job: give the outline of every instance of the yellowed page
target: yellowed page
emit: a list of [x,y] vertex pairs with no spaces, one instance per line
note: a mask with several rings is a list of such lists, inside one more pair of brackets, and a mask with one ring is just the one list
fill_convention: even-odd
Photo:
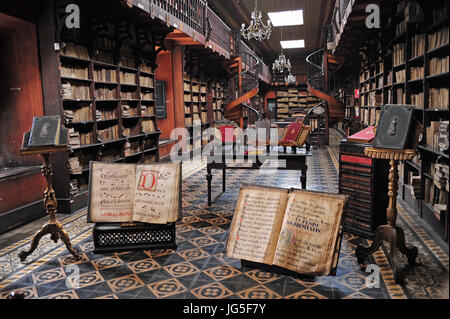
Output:
[[133,221],[160,224],[174,221],[178,218],[179,196],[179,184],[180,164],[176,163],[157,163],[159,164],[138,165],[136,169],[136,177],[134,191]]
[[91,162],[91,169],[88,219],[89,222],[130,222],[132,217],[133,207],[133,190],[135,182],[135,164],[119,164],[111,163]]
[[299,273],[313,275],[328,275],[331,271],[334,260],[334,252],[336,247],[337,237],[342,217],[343,209],[346,199],[345,195],[338,195],[299,190],[295,190],[289,196],[276,251],[275,254],[273,264]]
[[226,251],[226,256],[262,263],[271,264],[277,243],[277,240],[287,199],[288,190],[267,187],[251,186],[243,186],[241,189],[230,229]]

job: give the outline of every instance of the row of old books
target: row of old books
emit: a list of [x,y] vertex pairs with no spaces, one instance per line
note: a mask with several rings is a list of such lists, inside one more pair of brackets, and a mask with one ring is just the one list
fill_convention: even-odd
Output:
[[63,110],[64,119],[66,124],[68,123],[77,122],[82,122],[91,121],[92,119],[92,114],[91,107],[89,106],[83,106],[78,108],[69,110]]
[[74,78],[81,79],[88,79],[89,75],[88,68],[81,66],[71,66],[61,65],[60,70],[61,76],[64,77]]
[[142,120],[141,124],[142,130],[145,133],[150,133],[155,131],[155,125],[153,121],[154,120],[148,119],[144,119],[146,120]]
[[449,106],[449,89],[447,88],[430,88],[429,91],[429,108],[432,109],[437,109],[448,110]]
[[135,98],[135,92],[125,91],[121,91],[120,93],[121,99],[126,100],[134,100]]
[[121,116],[125,118],[130,117],[138,116],[137,111],[137,107],[131,107],[128,105],[122,105],[121,108]]
[[137,78],[135,73],[125,72],[121,71],[119,74],[120,81],[123,85],[124,84],[136,85],[136,80]]
[[153,73],[153,69],[149,64],[144,62],[143,64],[142,62],[139,68],[141,71],[149,73]]
[[444,45],[449,43],[449,27],[447,26],[432,34],[428,34],[428,50],[432,50],[436,48],[438,48]]
[[201,119],[202,123],[207,123],[208,121],[208,115],[207,111],[202,111],[201,114]]
[[96,99],[105,100],[111,100],[116,99],[116,89],[112,88],[100,87],[95,90],[96,96],[95,94]]
[[388,85],[392,85],[393,83],[393,74],[392,70],[388,70],[386,77],[386,84]]
[[106,108],[96,109],[97,115],[97,120],[104,120],[117,119],[117,113],[116,109]]
[[85,85],[80,85],[68,83],[62,83],[61,88],[62,99],[71,99],[84,100],[88,100],[91,98],[90,93],[90,87]]
[[437,75],[442,73],[449,72],[449,55],[448,55],[444,57],[438,57],[432,58],[429,62],[429,74],[432,75]]
[[114,54],[111,52],[109,52],[101,50],[97,50],[96,52],[95,59],[98,61],[109,64],[114,64]]
[[398,88],[396,91],[396,104],[406,104],[406,97],[405,92],[403,88]]
[[121,56],[121,61],[119,63],[120,66],[126,67],[134,69],[136,68],[136,62],[135,58],[126,56]]
[[127,127],[123,127],[122,133],[123,131],[123,136],[128,137],[130,137],[136,135],[140,133],[139,130],[139,128],[136,124],[135,126]]
[[70,42],[66,42],[61,51],[62,55],[69,56],[87,60],[90,59],[89,54],[87,47]]
[[396,83],[400,83],[405,82],[406,78],[406,70],[404,69],[400,70],[395,72],[395,77]]
[[105,142],[118,139],[119,137],[118,125],[113,125],[104,129],[99,129],[97,135],[98,135],[98,139],[102,142]]
[[97,48],[106,49],[111,50],[109,49],[114,49],[114,44],[115,42],[110,39],[106,37],[95,37],[94,44]]
[[424,35],[422,34],[418,34],[411,37],[411,58],[414,58],[419,56],[424,55],[425,51],[425,42]]
[[401,35],[405,32],[406,32],[407,27],[407,23],[406,19],[405,19],[400,22],[400,23],[395,26],[395,35],[396,37]]
[[394,44],[393,55],[393,65],[396,66],[405,62],[405,43],[399,43],[395,45]]
[[154,107],[152,106],[141,105],[141,112],[142,116],[152,116],[156,115],[154,113]]
[[141,100],[153,100],[154,97],[153,92],[141,92],[140,94]]
[[422,108],[424,107],[424,93],[422,92],[417,92],[419,93],[414,93],[410,94],[410,96],[411,104],[417,107]]
[[410,80],[412,80],[423,79],[424,75],[424,70],[423,66],[417,66],[415,67],[411,67],[410,70]]
[[94,80],[98,82],[103,82],[116,83],[117,81],[117,71],[114,69],[108,69],[103,68],[99,69],[94,69]]

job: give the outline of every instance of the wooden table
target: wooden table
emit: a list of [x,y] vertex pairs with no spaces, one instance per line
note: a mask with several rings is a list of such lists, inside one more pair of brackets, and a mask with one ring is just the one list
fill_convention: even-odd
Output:
[[[241,153],[232,151],[232,147],[222,146],[222,156],[216,160],[209,158],[207,165],[207,173],[206,177],[207,181],[208,201],[208,206],[211,206],[211,192],[212,170],[215,169],[222,169],[222,191],[225,192],[226,188],[226,169],[260,169],[263,165],[268,169],[295,170],[301,170],[301,175],[300,180],[302,189],[306,189],[307,173],[306,157],[311,156],[311,152],[305,149],[276,147],[272,148],[272,152],[270,153],[266,151],[264,158],[260,158],[260,155]],[[272,161],[274,164],[278,159],[279,165],[278,167],[266,166],[268,164],[267,160]],[[231,158],[232,154],[233,163],[228,162]],[[230,156],[227,162],[225,160],[227,155]],[[241,161],[242,162],[237,164],[233,161]]]

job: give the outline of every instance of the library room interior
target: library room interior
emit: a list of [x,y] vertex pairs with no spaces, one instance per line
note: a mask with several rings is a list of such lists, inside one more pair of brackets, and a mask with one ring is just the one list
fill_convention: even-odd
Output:
[[[278,312],[276,298],[286,306],[303,304],[286,299],[406,299],[449,300],[449,0],[239,0],[17,0],[0,2],[0,304],[10,303],[9,299],[155,299],[169,315],[186,318],[202,315],[221,317],[232,315],[265,318]],[[195,303],[199,299],[213,300],[217,303]],[[183,301],[164,305],[174,299]]]

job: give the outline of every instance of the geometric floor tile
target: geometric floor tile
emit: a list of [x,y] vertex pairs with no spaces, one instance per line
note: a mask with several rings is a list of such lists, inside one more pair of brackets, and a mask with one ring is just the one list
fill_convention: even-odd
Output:
[[163,298],[184,292],[186,291],[186,289],[177,279],[173,278],[171,279],[165,280],[152,283],[146,286],[151,290],[151,292],[158,298]]
[[[399,209],[398,225],[404,229],[407,244],[418,247],[420,265],[406,270],[407,280],[403,285],[393,284],[393,275],[386,258],[386,251],[381,248],[368,260],[381,268],[380,288],[366,288],[367,273],[359,269],[354,249],[359,245],[369,247],[370,241],[352,234],[344,233],[336,275],[319,277],[287,275],[242,264],[240,260],[227,257],[224,252],[240,186],[244,183],[280,187],[300,187],[300,173],[295,171],[278,171],[274,174],[260,174],[258,170],[227,170],[227,190],[222,193],[220,172],[214,173],[212,180],[212,205],[208,207],[206,193],[206,168],[193,163],[182,180],[182,220],[176,223],[176,239],[177,249],[159,249],[128,251],[117,253],[93,254],[92,224],[87,224],[85,209],[66,218],[62,223],[69,234],[72,244],[82,255],[82,260],[75,260],[62,243],[47,247],[44,240],[26,263],[20,263],[17,252],[30,245],[33,236],[26,236],[15,244],[0,248],[0,298],[7,298],[12,291],[22,290],[26,298],[82,299],[87,298],[113,299],[132,298],[147,298],[252,299],[277,298],[308,299],[339,298],[352,299],[417,298],[448,298],[448,253],[436,245],[429,235],[417,226],[418,221],[404,209]],[[334,143],[327,148],[312,151],[312,156],[308,158],[307,189],[327,191],[333,193],[338,192],[338,173],[335,165],[336,147]],[[402,263],[406,264],[405,258],[400,258]]]

